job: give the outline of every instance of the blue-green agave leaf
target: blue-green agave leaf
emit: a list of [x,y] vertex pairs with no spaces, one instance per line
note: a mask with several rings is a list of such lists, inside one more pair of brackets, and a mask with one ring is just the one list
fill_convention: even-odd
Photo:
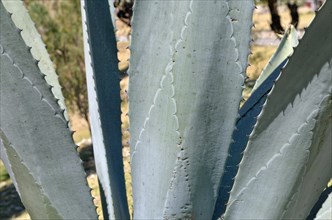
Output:
[[31,217],[35,219],[92,219],[97,217],[89,189],[86,181],[85,174],[72,139],[71,133],[68,127],[68,123],[58,102],[51,90],[51,86],[47,82],[44,75],[40,70],[38,64],[30,52],[31,48],[27,46],[21,35],[24,31],[19,29],[12,20],[12,14],[7,11],[1,1],[0,6],[1,29],[0,36],[0,89],[1,99],[0,120],[0,135],[2,146],[1,152],[6,154],[8,170],[16,182],[21,198]]
[[6,150],[3,143],[2,139],[0,137],[0,158],[4,164],[4,165],[6,168],[6,170],[10,177],[19,195],[20,195],[19,188],[17,182],[15,178],[15,176],[12,170],[8,156],[6,152]]
[[[233,141],[229,150],[229,156],[226,163],[224,173],[221,181],[219,194],[213,218],[215,219],[219,217],[224,213],[229,196],[229,193],[233,185],[234,179],[238,169],[238,165],[242,158],[243,153],[250,135],[257,120],[257,117],[261,111],[264,103],[265,103],[267,95],[270,91],[276,78],[280,75],[282,69],[286,62],[286,58],[293,53],[293,47],[296,47],[298,43],[296,30],[292,25],[291,28],[286,32],[275,53],[261,74],[259,79],[257,81],[250,97],[242,107],[239,112],[240,118],[237,120],[236,129],[233,133],[232,137]],[[232,3],[241,5],[243,2],[235,1],[231,1]],[[259,91],[254,91],[259,87]],[[236,21],[237,23],[237,19],[232,19]]]
[[53,67],[53,64],[46,49],[45,45],[42,40],[40,35],[36,29],[34,23],[31,19],[26,8],[24,6],[23,1],[2,0],[4,6],[9,13],[11,13],[11,17],[14,23],[21,31],[21,35],[27,47],[31,48],[30,51],[34,59],[38,60],[38,66],[41,72],[45,75],[45,79],[48,84],[52,86],[51,90],[60,105],[61,109],[65,110],[64,113],[65,118],[68,120],[64,98],[61,90],[62,88],[59,83],[57,75]]
[[225,211],[227,202],[229,198],[229,192],[230,192],[234,182],[234,178],[237,173],[238,169],[238,165],[241,161],[242,157],[250,135],[256,123],[258,115],[260,114],[267,97],[273,85],[275,80],[280,74],[282,69],[286,63],[286,60],[280,64],[278,68],[273,71],[273,72],[263,83],[250,97],[242,107],[239,111],[240,116],[236,123],[236,128],[233,133],[232,138],[232,142],[229,149],[229,156],[226,161],[224,172],[221,179],[219,193],[217,201],[215,208],[213,219],[219,218]]
[[323,204],[321,208],[318,212],[315,218],[315,219],[320,220],[322,220],[331,219],[332,215],[332,198],[331,187],[330,186],[328,192],[329,192],[328,196],[326,200]]
[[115,11],[116,10],[114,6],[114,0],[108,0],[109,4],[109,8],[112,22],[113,26],[113,27],[116,31],[116,21],[117,19]]
[[298,39],[296,29],[292,25],[286,32],[281,41],[276,51],[267,64],[260,75],[258,79],[257,79],[252,91],[253,92],[259,87],[280,64],[281,63],[287,58],[292,55],[294,49],[292,49],[298,45]]
[[306,220],[321,219],[328,219],[332,217],[332,195],[331,197],[332,191],[332,186],[330,186],[323,191],[316,203],[312,209],[309,215],[306,219]]
[[249,51],[248,49],[250,46],[250,38],[247,36],[250,36],[252,27],[252,17],[255,6],[254,1],[250,0],[241,1],[237,0],[227,0],[229,7],[229,14],[233,27],[233,37],[235,38],[238,50],[239,56],[238,54],[238,59],[241,65],[243,72],[244,76],[247,67]]
[[86,73],[88,88],[89,107],[92,136],[97,173],[107,204],[108,216],[105,212],[105,218],[116,219],[129,219],[129,214],[125,186],[122,154],[121,113],[120,106],[121,102],[120,97],[120,84],[115,36],[109,9],[108,0],[92,1],[87,0],[82,2],[82,20],[83,24]]
[[[222,1],[136,1],[134,6],[133,29],[132,33],[129,93],[130,107],[131,156],[134,211],[134,219],[167,219],[180,218],[211,219],[218,194],[218,188],[236,119],[244,79],[242,66],[239,60],[236,40],[233,36],[232,20],[228,16],[230,9],[226,0]],[[249,33],[246,37],[249,43]]]
[[331,162],[331,120],[330,113],[332,109],[331,98],[332,83],[331,78],[332,50],[332,32],[330,22],[332,18],[332,1],[327,1],[318,13],[280,76],[276,82],[267,99],[265,106],[251,135],[232,189],[225,215],[225,219],[301,219],[306,218],[329,179],[332,171]]

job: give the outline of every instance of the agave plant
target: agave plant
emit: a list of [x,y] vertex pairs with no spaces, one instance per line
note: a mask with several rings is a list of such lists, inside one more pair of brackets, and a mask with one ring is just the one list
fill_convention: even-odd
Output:
[[[331,1],[326,1],[296,48],[292,49],[298,43],[290,40],[294,34],[288,32],[261,78],[249,100],[239,109],[248,57],[252,14],[254,6],[252,1],[234,1],[230,0],[210,1],[136,1],[132,21],[131,56],[129,74],[131,168],[133,195],[133,217],[129,214],[126,194],[121,147],[120,88],[113,9],[107,0],[93,1],[86,0],[81,2],[85,45],[86,72],[88,87],[90,116],[97,171],[103,197],[104,218],[117,219],[240,219],[321,219],[331,216],[331,188],[325,189],[331,175],[331,68],[332,58]],[[45,48],[22,2],[2,0],[0,5],[1,15],[0,49],[1,55],[1,132],[1,156],[31,217],[38,219],[97,219],[96,215],[68,124],[61,88]]]

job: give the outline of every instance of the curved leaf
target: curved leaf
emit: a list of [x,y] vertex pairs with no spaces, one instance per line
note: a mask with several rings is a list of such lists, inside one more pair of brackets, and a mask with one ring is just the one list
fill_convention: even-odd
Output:
[[26,45],[21,36],[21,32],[12,21],[10,13],[6,10],[1,1],[0,6],[1,25],[0,40],[0,77],[1,100],[0,123],[0,137],[4,146],[4,150],[18,187],[23,202],[32,218],[49,219],[89,219],[96,218],[96,214],[81,162],[76,151],[67,122],[62,113],[63,111],[58,104],[49,86],[30,52],[30,48]]
[[[133,184],[134,210],[134,219],[186,218],[208,219],[212,217],[214,205],[216,201],[218,188],[236,119],[244,77],[243,78],[241,65],[238,61],[238,53],[236,41],[233,36],[233,28],[231,20],[228,15],[230,10],[226,1],[136,1],[134,8],[133,26],[131,49],[132,56],[129,73],[130,79],[129,87],[130,107],[131,156]],[[249,42],[249,33],[246,38]]]
[[[250,134],[252,131],[257,119],[257,117],[261,111],[264,103],[265,103],[267,95],[272,87],[274,81],[280,74],[282,69],[286,62],[280,59],[284,59],[293,52],[293,48],[297,45],[298,42],[295,28],[291,27],[284,36],[276,52],[263,72],[260,79],[264,78],[264,83],[263,80],[255,85],[257,88],[259,85],[259,89],[253,93],[239,111],[240,117],[237,121],[236,125],[237,129],[233,133],[232,137],[233,141],[229,150],[229,156],[226,161],[225,168],[221,181],[219,194],[215,208],[213,219],[216,219],[221,216],[225,211],[227,202],[229,198],[229,193],[233,185],[235,176],[238,170],[238,165],[240,162]],[[243,2],[235,1],[231,1],[232,4],[236,4],[240,7],[244,7]],[[244,24],[238,21],[236,17],[231,17],[234,23],[239,25]],[[233,12],[241,13],[238,10],[233,10]],[[244,3],[250,4],[250,1]],[[276,65],[280,65],[277,68]]]
[[89,108],[92,133],[92,138],[97,172],[107,204],[108,215],[104,213],[105,218],[118,219],[129,219],[129,214],[125,186],[122,153],[121,117],[120,104],[120,84],[115,37],[107,0],[93,1],[82,1],[82,18],[83,25],[86,74],[88,89]]
[[269,76],[280,64],[281,63],[287,58],[292,55],[294,48],[298,45],[298,41],[296,29],[292,26],[286,31],[286,32],[281,41],[276,51],[267,64],[260,75],[255,84],[252,90],[253,93]]
[[331,118],[329,113],[332,109],[331,98],[331,74],[332,54],[330,49],[332,45],[332,30],[328,21],[332,20],[330,11],[332,2],[327,1],[314,20],[274,86],[269,96],[252,134],[251,135],[237,174],[226,211],[225,218],[234,219],[276,219],[285,218],[292,219],[305,218],[323,190],[330,177],[332,169],[331,165]]
[[219,193],[213,217],[213,219],[219,218],[225,211],[227,202],[229,198],[229,193],[232,187],[234,182],[234,178],[238,170],[238,165],[241,161],[242,157],[250,135],[255,125],[257,120],[257,116],[260,114],[267,97],[267,96],[271,89],[275,80],[280,74],[282,69],[286,63],[286,60],[280,64],[278,68],[273,71],[273,72],[263,83],[250,97],[245,103],[240,110],[239,113],[240,116],[236,123],[236,128],[233,133],[232,138],[232,142],[229,149],[229,155],[226,161],[225,168],[224,172],[222,176],[220,186]]

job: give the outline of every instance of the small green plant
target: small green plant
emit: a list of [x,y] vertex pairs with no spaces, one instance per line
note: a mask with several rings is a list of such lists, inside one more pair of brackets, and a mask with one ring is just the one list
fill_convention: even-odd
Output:
[[[133,216],[129,215],[124,178],[121,145],[120,74],[118,68],[116,41],[114,33],[114,15],[112,5],[107,0],[93,1],[86,0],[81,2],[85,60],[92,136],[97,170],[102,198],[104,218],[121,219],[287,219],[323,218],[331,212],[326,204],[331,200],[330,188],[324,191],[331,176],[331,95],[332,31],[330,26],[332,1],[326,1],[297,47],[293,50],[282,47],[271,61],[273,68],[266,68],[264,76],[247,102],[239,109],[249,50],[252,11],[254,6],[252,1],[135,1],[132,23],[129,99],[130,105],[131,162],[133,195]],[[0,37],[1,67],[1,113],[0,130],[2,158],[31,217],[38,219],[97,219],[96,215],[67,122],[64,100],[56,75],[42,42],[21,2],[1,0],[1,29]]]

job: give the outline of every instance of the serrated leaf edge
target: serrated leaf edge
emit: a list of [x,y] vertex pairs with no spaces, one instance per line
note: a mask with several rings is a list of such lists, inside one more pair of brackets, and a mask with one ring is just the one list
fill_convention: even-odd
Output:
[[[32,53],[32,50],[38,49],[28,44],[27,36],[25,34],[25,29],[19,27],[18,20],[25,20],[26,24],[31,22],[33,29],[29,29],[29,31],[33,31],[37,37],[39,42],[40,42],[40,50],[45,50],[47,55],[46,47],[43,43],[40,35],[35,28],[35,24],[30,17],[27,10],[24,6],[22,1],[17,1],[3,0],[2,2],[5,8],[11,16],[13,22],[19,31],[22,38],[35,61],[39,68],[39,65],[40,61],[46,64],[45,65],[49,66],[51,70],[47,73],[48,72],[44,72],[39,69],[41,73],[45,76],[44,78],[46,82],[50,87],[52,93],[56,98],[58,104],[63,111],[64,118],[69,122],[68,114],[66,108],[63,95],[62,94],[62,89],[61,85],[57,81],[59,77],[56,73],[53,68],[53,64],[49,56],[45,57],[41,57],[41,59],[35,56],[35,53]],[[49,77],[53,78],[54,77],[56,81],[51,82]],[[16,13],[16,10],[20,10],[24,13]],[[18,18],[13,20],[13,17]],[[57,90],[57,92],[54,91]]]

